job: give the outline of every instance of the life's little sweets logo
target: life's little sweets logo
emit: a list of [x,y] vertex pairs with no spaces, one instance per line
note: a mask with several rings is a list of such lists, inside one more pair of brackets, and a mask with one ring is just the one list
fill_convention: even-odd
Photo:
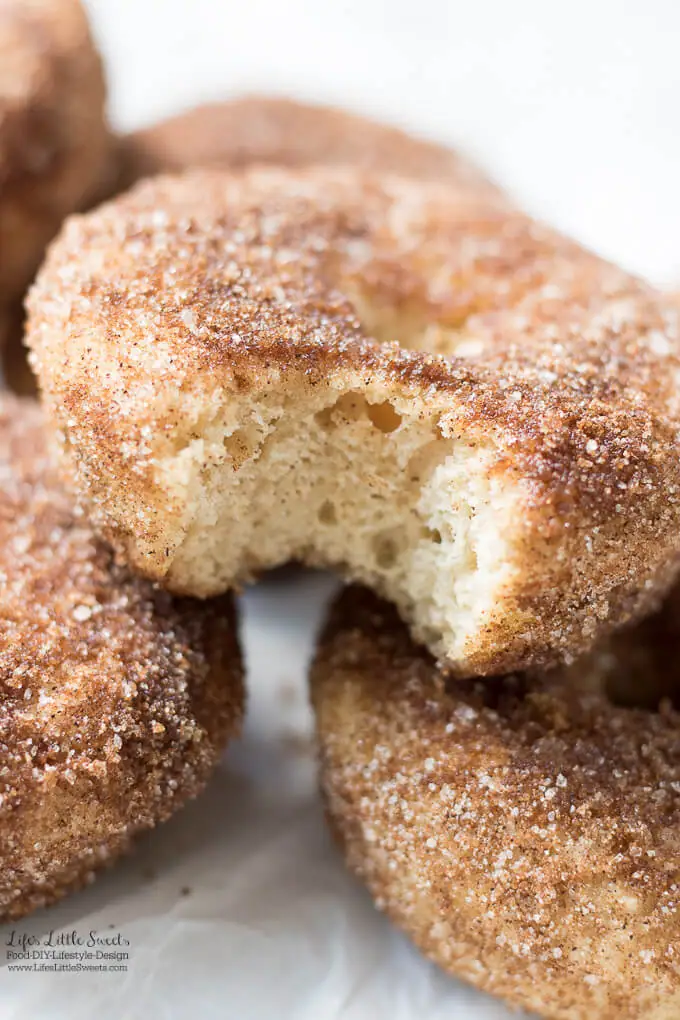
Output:
[[51,931],[38,935],[12,928],[6,937],[4,947],[8,971],[31,972],[126,972],[128,968],[130,941],[121,932],[91,930],[84,932],[73,929],[69,931]]

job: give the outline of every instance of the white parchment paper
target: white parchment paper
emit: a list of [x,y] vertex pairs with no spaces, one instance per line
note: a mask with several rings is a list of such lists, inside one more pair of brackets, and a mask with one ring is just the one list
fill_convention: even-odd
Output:
[[[573,0],[568,5],[535,0],[341,0],[246,0],[87,0],[107,62],[114,124],[126,129],[202,101],[246,90],[281,91],[306,99],[344,104],[466,147],[519,197],[525,207],[625,265],[663,284],[680,283],[680,59],[680,4],[675,0]],[[244,739],[232,748],[206,794],[166,826],[140,841],[136,853],[85,891],[17,927],[33,936],[94,930],[129,940],[128,972],[101,974],[10,973],[2,945],[10,929],[0,929],[0,1020],[313,1020],[501,1020],[512,1015],[503,1006],[448,979],[422,960],[373,908],[365,892],[347,874],[325,831],[315,784],[305,680],[313,633],[332,581],[309,573],[291,581],[271,579],[246,596],[244,633],[249,663],[250,706]]]

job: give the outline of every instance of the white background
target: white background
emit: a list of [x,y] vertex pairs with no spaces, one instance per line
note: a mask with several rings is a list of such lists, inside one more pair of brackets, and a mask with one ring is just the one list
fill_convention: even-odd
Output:
[[97,30],[110,64],[114,120],[120,125],[135,126],[198,101],[250,89],[281,90],[300,97],[346,104],[467,147],[531,209],[637,271],[663,282],[680,274],[680,4],[675,0],[296,0],[90,0]]
[[[295,0],[90,0],[91,15],[109,66],[113,123],[132,128],[194,103],[247,90],[267,90],[347,105],[464,146],[528,207],[602,252],[662,284],[680,282],[680,4],[675,0],[547,0],[438,2]],[[319,574],[271,579],[244,600],[251,697],[247,730],[205,795],[166,827],[141,840],[137,853],[85,892],[20,926],[25,930],[112,928],[131,940],[128,975],[16,975],[0,965],[0,1011],[3,1018],[205,1020],[376,1020],[493,1020],[511,1017],[503,1007],[435,972],[374,912],[366,895],[346,874],[325,832],[315,786],[304,678],[313,632],[332,582]]]

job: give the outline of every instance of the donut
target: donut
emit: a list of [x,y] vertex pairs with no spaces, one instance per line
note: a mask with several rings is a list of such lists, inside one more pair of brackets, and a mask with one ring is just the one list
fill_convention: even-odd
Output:
[[[316,715],[322,788],[329,820],[351,870],[365,882],[377,905],[436,963],[458,978],[550,1020],[671,1020],[680,1014],[680,715],[667,699],[652,709],[619,706],[589,663],[590,684],[579,691],[568,683],[561,670],[528,672],[479,681],[451,679],[422,647],[415,646],[393,608],[363,588],[349,587],[333,607],[312,668],[311,691]],[[676,674],[677,643],[667,646],[663,664],[643,625],[637,633],[639,660],[650,654],[649,667]],[[676,639],[680,631],[677,596],[668,610]],[[609,650],[626,674],[628,657],[613,643]]]
[[291,559],[338,568],[395,603],[415,636],[459,675],[486,675],[574,658],[607,631],[654,607],[677,575],[680,517],[678,310],[653,289],[509,206],[504,198],[470,189],[319,167],[301,171],[256,169],[240,175],[206,171],[148,181],[90,215],[72,219],[54,244],[28,300],[27,342],[65,463],[97,526],[134,568],[177,593],[209,597]]
[[370,171],[423,179],[449,180],[492,189],[479,170],[460,154],[442,145],[412,136],[394,127],[335,108],[303,103],[280,97],[244,96],[232,100],[203,105],[122,137],[119,145],[120,191],[144,177],[181,171],[193,166],[214,167],[233,170],[246,168],[254,164],[271,164],[287,167],[302,167],[314,164],[351,165]]
[[0,304],[21,296],[33,276],[49,240],[54,236],[66,215],[88,204],[112,169],[112,146],[104,114],[105,86],[100,58],[94,47],[83,8],[77,0],[2,0],[0,7]]
[[232,600],[227,596],[206,604],[174,599],[115,563],[111,552],[95,538],[82,512],[61,486],[49,457],[41,412],[35,403],[4,395],[0,400],[0,741],[0,920],[15,919],[52,902],[92,879],[94,873],[124,851],[135,834],[165,819],[204,787],[228,740],[239,727],[243,706],[242,672]]

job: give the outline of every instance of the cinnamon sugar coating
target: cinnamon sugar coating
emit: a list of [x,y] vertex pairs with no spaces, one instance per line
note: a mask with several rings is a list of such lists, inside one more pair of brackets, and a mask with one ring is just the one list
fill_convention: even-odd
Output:
[[112,148],[104,114],[105,86],[101,62],[89,32],[85,13],[78,0],[4,0],[0,5],[0,303],[20,296],[36,270],[46,246],[68,214],[84,206],[98,193],[112,168]]
[[[475,166],[459,153],[440,145],[411,136],[396,128],[333,108],[300,103],[278,97],[246,96],[232,100],[200,106],[120,138],[116,144],[115,167],[95,197],[100,201],[128,188],[142,178],[199,166],[241,169],[256,164],[299,166],[314,164],[350,164],[369,170],[393,172],[417,178],[451,180],[494,189]],[[25,356],[20,343],[14,343],[5,358],[6,375],[10,388],[21,395],[34,395],[36,388],[33,376],[25,364]],[[0,351],[2,347],[2,331],[0,327]]]
[[53,427],[96,524],[137,569],[181,593],[212,595],[291,557],[338,567],[395,602],[415,635],[461,675],[496,673],[573,658],[609,630],[654,607],[677,574],[680,522],[678,309],[647,285],[509,206],[505,197],[472,187],[375,177],[351,170],[315,168],[305,171],[253,170],[240,176],[208,171],[150,181],[85,217],[71,219],[51,251],[29,299],[28,341]]
[[127,188],[141,178],[199,166],[237,170],[256,164],[268,164],[286,167],[302,167],[314,164],[355,166],[367,171],[396,174],[420,179],[449,180],[492,189],[479,170],[460,154],[446,147],[408,134],[397,128],[338,109],[299,102],[284,98],[253,95],[200,106],[125,136],[120,142],[120,190]]
[[[393,609],[363,589],[348,588],[333,607],[312,668],[312,696],[317,718],[322,785],[330,822],[352,870],[365,881],[376,902],[430,958],[457,977],[551,1020],[673,1020],[680,1012],[680,720],[668,701],[651,710],[616,706],[605,691],[614,671],[600,677],[588,663],[589,681],[580,690],[557,672],[455,682],[441,672],[426,651],[413,645]],[[637,634],[638,680],[666,690],[678,644],[667,645],[665,665],[643,627]],[[614,643],[608,653],[627,673],[634,630],[621,646]],[[661,630],[678,632],[677,597],[666,610]]]
[[34,403],[3,396],[0,409],[0,920],[16,918],[55,900],[93,878],[95,871],[123,852],[134,834],[163,820],[201,790],[241,720],[243,705],[242,672],[233,603],[226,597],[205,605],[173,598],[115,564],[111,552],[95,538],[84,516],[60,485],[48,454],[41,413]]

